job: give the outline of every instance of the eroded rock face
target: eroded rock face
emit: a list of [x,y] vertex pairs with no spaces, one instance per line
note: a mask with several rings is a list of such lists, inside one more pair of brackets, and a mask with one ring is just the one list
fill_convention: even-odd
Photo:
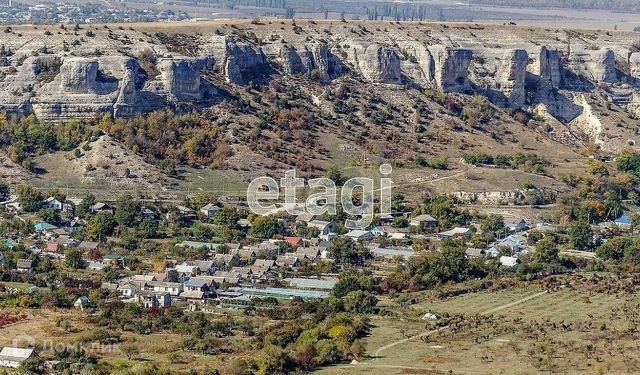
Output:
[[36,65],[39,57],[28,57],[21,65],[16,67],[16,72],[12,74],[7,75],[0,84],[0,109],[11,113],[22,114],[28,114],[31,110],[31,100],[30,102],[31,93],[35,90],[34,85],[37,81],[37,69]]
[[[16,56],[5,59],[12,62],[10,74],[7,67],[0,67],[0,109],[27,114],[32,111],[45,120],[59,120],[88,117],[98,113],[108,113],[114,116],[130,116],[168,106],[179,109],[194,105],[204,107],[217,92],[212,82],[225,81],[233,85],[265,84],[270,75],[302,75],[326,84],[348,72],[372,83],[403,85],[420,90],[427,87],[446,92],[482,94],[498,106],[529,110],[543,104],[547,112],[566,125],[586,110],[574,97],[580,93],[606,89],[612,99],[611,104],[638,113],[636,91],[640,92],[640,53],[631,53],[629,45],[611,43],[599,44],[575,38],[568,44],[563,37],[554,36],[541,40],[530,40],[528,35],[516,42],[496,40],[474,35],[483,28],[471,32],[423,27],[419,36],[413,29],[394,34],[346,28],[342,25],[324,30],[318,35],[303,33],[289,34],[271,29],[268,34],[260,34],[259,28],[245,29],[239,27],[231,33],[203,37],[193,57],[176,56],[168,47],[150,38],[142,48],[154,51],[154,63],[135,59],[136,51],[131,47],[115,47],[100,57],[74,57],[93,55],[93,47],[32,57],[30,50],[21,52],[27,59],[19,67],[15,62]],[[39,76],[40,58],[62,58],[60,71],[52,82]]]
[[441,46],[430,47],[431,52],[434,57],[435,69],[434,77],[438,87],[443,91],[448,92],[466,92],[471,91],[471,86],[469,80],[469,67],[471,63],[473,55],[472,51],[468,49],[456,48],[449,48]]
[[[98,113],[113,113],[113,105],[118,96],[118,88],[119,82],[118,77],[109,76],[105,71],[100,71],[100,63],[99,58],[82,58],[72,57],[64,60],[57,75],[53,81],[42,86],[31,100],[33,110],[39,118],[52,121],[81,118],[88,118]],[[106,58],[103,63],[110,70],[114,70],[113,64],[124,64],[128,58],[124,57],[118,59]]]
[[526,67],[528,63],[528,53],[522,49],[517,49],[506,53],[506,57],[504,58],[498,79],[502,88],[502,91],[507,98],[510,107],[515,108],[519,108],[523,106],[526,100],[525,85]]
[[581,75],[594,82],[605,82],[609,83],[616,82],[618,78],[616,69],[615,54],[612,50],[608,49],[604,50],[595,50],[577,49],[571,53],[570,60],[570,65],[573,71]]
[[246,43],[231,41],[225,38],[226,48],[225,52],[226,56],[226,61],[224,65],[225,69],[225,78],[228,83],[245,84],[252,80],[252,78],[263,74],[268,67],[265,57],[261,50]]
[[59,73],[52,82],[43,85],[30,100],[31,107],[39,118],[49,121],[89,118],[98,113],[109,114],[116,117],[129,116],[154,110],[178,101],[197,100],[202,99],[207,88],[202,87],[199,72],[209,64],[208,59],[174,57],[160,59],[156,67],[161,73],[156,80],[145,82],[146,77],[135,59],[124,56],[107,56],[103,57],[86,58],[74,57],[63,60]]
[[200,72],[209,65],[210,61],[205,58],[165,58],[158,61],[158,67],[161,73],[161,78],[164,83],[164,91],[168,94],[171,99],[184,100],[201,99],[203,94],[201,83]]
[[328,82],[331,78],[329,72],[331,67],[330,63],[328,46],[322,42],[310,45],[305,45],[296,48],[288,45],[283,45],[278,54],[282,69],[285,74],[299,74],[316,79],[323,82]]
[[520,108],[525,104],[526,98],[525,86],[526,70],[528,62],[528,53],[522,49],[509,50],[493,49],[483,49],[474,52],[474,58],[471,70],[471,79],[476,86],[476,90],[481,92],[493,102],[503,107]]
[[538,73],[542,79],[543,79],[554,88],[559,88],[562,82],[561,67],[562,67],[560,51],[554,50],[550,50],[543,46],[540,51],[538,63]]
[[95,59],[71,58],[66,60],[60,69],[61,83],[61,91],[71,93],[87,93],[94,90],[98,69],[98,61]]
[[376,83],[384,83],[397,84],[401,83],[400,57],[395,49],[381,46],[377,44],[373,44],[364,48],[359,47],[355,49],[355,57],[359,70],[366,79]]
[[401,64],[402,72],[408,77],[416,83],[422,86],[426,86],[432,82],[433,82],[435,74],[435,64],[431,53],[425,44],[414,42],[403,42],[398,45],[404,54],[403,59]]
[[637,79],[640,78],[640,53],[636,52],[635,53],[631,53],[629,56],[629,72],[632,77]]

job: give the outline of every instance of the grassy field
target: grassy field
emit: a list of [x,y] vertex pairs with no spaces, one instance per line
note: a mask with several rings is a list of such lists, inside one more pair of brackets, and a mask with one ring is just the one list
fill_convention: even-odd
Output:
[[2,284],[7,288],[13,288],[21,290],[26,290],[34,286],[34,285],[26,283],[12,282],[0,282]]
[[[633,317],[640,311],[640,296],[611,293],[594,293],[582,288],[576,289],[563,288],[547,292],[537,287],[523,289],[519,287],[493,292],[486,291],[468,294],[443,300],[432,300],[414,305],[402,311],[396,309],[386,313],[395,314],[396,318],[386,316],[372,318],[373,328],[369,337],[367,352],[372,358],[361,363],[330,367],[319,370],[318,374],[367,374],[372,375],[448,373],[463,374],[507,374],[568,373],[573,374],[596,373],[636,373],[640,370],[637,339],[631,331],[637,323]],[[436,321],[424,321],[419,318],[430,310],[441,317]]]

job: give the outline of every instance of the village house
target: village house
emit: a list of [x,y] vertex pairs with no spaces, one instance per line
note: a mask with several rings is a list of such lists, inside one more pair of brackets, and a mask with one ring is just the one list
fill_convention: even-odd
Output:
[[520,263],[520,261],[518,258],[509,256],[501,256],[499,260],[501,265],[508,268],[513,268],[517,267]]
[[322,254],[322,251],[320,247],[298,247],[295,253],[298,257],[311,260],[312,261],[314,261],[320,258]]
[[154,292],[161,293],[168,293],[172,296],[176,296],[180,295],[183,291],[183,284],[179,282],[169,282],[151,281],[146,284],[152,287]]
[[[233,267],[230,271],[230,272],[235,273],[239,275],[241,280],[249,281],[253,281],[254,277],[252,269],[249,267]],[[219,272],[215,272],[217,273],[213,275],[219,275]]]
[[488,252],[494,255],[499,254],[501,249],[507,249],[512,254],[519,253],[526,250],[526,239],[522,235],[518,234],[514,234],[506,237],[493,244],[492,248],[489,248]]
[[267,270],[269,270],[276,265],[274,260],[260,259],[256,259],[252,267],[255,267],[260,268],[266,271]]
[[368,241],[373,240],[374,236],[370,231],[364,230],[352,230],[345,234],[345,236],[350,238],[354,240],[355,241]]
[[191,264],[187,262],[183,262],[183,263],[176,265],[173,269],[177,272],[181,274],[185,274],[190,276],[194,276],[198,275],[199,271],[198,266],[194,264]]
[[35,232],[40,233],[51,231],[57,229],[58,229],[58,227],[52,224],[45,222],[39,222],[34,225],[34,228]]
[[143,219],[148,220],[155,220],[157,216],[155,212],[149,209],[150,208],[143,207],[141,212]]
[[293,246],[297,246],[301,245],[302,241],[302,239],[301,237],[289,236],[285,236],[283,237],[284,241]]
[[227,271],[221,271],[219,270],[214,273],[213,278],[218,285],[225,284],[238,285],[242,277],[240,273],[232,271],[231,272]]
[[180,273],[184,273],[189,274],[192,276],[203,275],[211,275],[215,270],[215,265],[214,261],[208,260],[196,260],[194,261],[186,261],[178,265],[176,265],[175,270]]
[[107,265],[101,262],[93,261],[85,261],[84,265],[86,269],[97,271],[101,271],[108,267]]
[[138,292],[139,292],[143,289],[142,288],[139,283],[134,282],[129,280],[127,280],[118,284],[117,290],[122,297],[131,298],[136,296]]
[[483,258],[486,256],[486,252],[484,249],[474,248],[468,248],[465,250],[465,254],[467,258]]
[[193,260],[195,261],[190,261],[187,263],[192,263],[198,267],[198,273],[201,275],[212,275],[215,271],[216,268],[214,263],[213,260]]
[[61,248],[60,244],[56,242],[51,241],[46,244],[44,251],[46,253],[52,254],[56,254],[60,252]]
[[438,236],[442,238],[449,237],[465,237],[470,238],[472,234],[472,233],[471,229],[467,228],[456,227],[448,231],[438,233]]
[[525,219],[523,218],[522,218],[518,220],[506,220],[504,224],[505,224],[505,228],[512,232],[520,232],[526,230],[529,226]]
[[18,272],[33,273],[35,272],[34,262],[32,260],[24,259],[18,259],[16,263],[16,268]]
[[422,214],[414,217],[411,220],[409,225],[417,227],[422,231],[432,232],[437,230],[438,226],[438,220],[430,215],[426,214]]
[[239,249],[231,250],[231,254],[237,255],[239,258],[244,259],[250,259],[255,258],[257,254],[255,250],[250,248],[251,249]]
[[204,248],[210,250],[216,250],[219,246],[220,248],[221,244],[205,242],[184,240],[186,241],[184,241],[178,244],[176,244],[176,246],[181,247],[186,247],[194,249],[200,249]]
[[387,231],[384,227],[380,226],[375,226],[370,230],[373,235],[377,237],[381,236],[385,236],[387,235]]
[[296,256],[290,257],[292,256],[281,255],[283,256],[278,256],[275,262],[276,266],[283,267],[297,268],[301,266],[301,264],[300,259]]
[[102,263],[106,264],[113,267],[124,268],[125,264],[124,258],[120,255],[111,253],[103,256],[102,261]]
[[213,203],[210,203],[200,208],[200,212],[206,217],[211,218],[215,216],[221,208],[217,205]]
[[265,240],[258,245],[257,249],[260,250],[277,251],[280,247],[277,243],[282,241],[275,241]]
[[190,278],[184,282],[184,292],[180,296],[186,299],[194,299],[198,300],[209,297],[215,294],[215,290],[217,286],[215,279],[214,278],[212,283],[209,279],[199,278]]
[[195,212],[191,209],[187,207],[183,206],[176,206],[176,214],[181,218],[185,219],[192,220],[196,218],[196,216]]
[[95,250],[98,248],[99,244],[98,242],[86,241],[82,241],[77,247],[82,250],[85,251],[90,251]]
[[394,216],[388,213],[384,213],[386,214],[376,214],[377,221],[381,224],[384,225],[389,225],[394,223]]
[[74,218],[73,220],[63,223],[63,224],[62,228],[69,233],[79,232],[85,228],[87,224],[85,220],[77,218]]
[[619,227],[623,229],[630,229],[632,224],[633,224],[633,219],[627,215],[623,215],[613,221]]
[[111,213],[112,214],[114,213],[114,209],[109,205],[103,202],[96,202],[91,208],[92,213],[107,212]]
[[315,215],[309,212],[305,212],[298,214],[296,217],[296,222],[299,223],[307,223],[307,224],[315,219]]
[[320,232],[320,237],[327,239],[333,235],[337,235],[338,231],[338,228],[336,224],[331,222],[317,220],[313,220],[308,223],[308,227],[312,227],[317,228]]
[[143,283],[145,286],[147,282],[158,281],[155,275],[151,274],[146,274],[142,275],[134,275],[130,277],[130,281],[138,283]]
[[0,367],[4,367],[17,368],[24,362],[36,355],[33,348],[26,348],[4,347],[0,352]]
[[58,237],[55,241],[56,243],[64,248],[67,248],[76,246],[79,242],[79,241],[67,235],[63,235]]
[[159,292],[155,291],[140,291],[137,295],[138,301],[142,304],[145,309],[160,308],[171,306],[171,300],[172,302],[171,294],[167,292]]
[[41,207],[41,208],[46,209],[53,209],[57,211],[62,211],[63,209],[63,202],[59,201],[57,198],[53,197],[49,197],[43,201]]
[[239,261],[239,257],[235,254],[215,254],[212,259],[215,268],[214,273],[217,269],[224,270],[235,265]]

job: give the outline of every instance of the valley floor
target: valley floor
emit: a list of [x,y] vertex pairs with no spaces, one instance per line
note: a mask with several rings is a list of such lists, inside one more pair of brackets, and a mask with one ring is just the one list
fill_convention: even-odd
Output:
[[[379,316],[373,320],[374,327],[368,340],[368,353],[371,358],[363,362],[324,368],[317,374],[438,374],[443,373],[466,374],[535,374],[544,372],[580,374],[589,373],[633,373],[639,371],[636,342],[632,337],[624,337],[624,331],[630,327],[628,307],[633,306],[637,311],[640,296],[589,292],[588,288],[560,288],[553,290],[542,290],[536,287],[517,288],[471,293],[439,301],[429,300],[405,308],[395,307],[385,310],[397,318]],[[417,318],[430,311],[439,316],[439,320],[427,321]],[[440,322],[447,316],[455,316],[460,313],[463,318],[453,319],[451,323]]]

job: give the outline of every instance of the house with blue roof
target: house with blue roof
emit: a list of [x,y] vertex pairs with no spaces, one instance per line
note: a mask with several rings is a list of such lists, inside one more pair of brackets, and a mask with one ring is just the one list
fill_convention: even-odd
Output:
[[11,239],[7,239],[4,243],[4,245],[6,248],[11,250],[12,249],[16,246],[16,242]]
[[632,225],[633,221],[632,218],[626,215],[622,215],[614,221],[617,225],[624,228],[628,228]]
[[519,253],[526,250],[526,239],[522,235],[518,234],[512,234],[497,242],[487,251],[493,256],[499,255],[499,248],[507,248],[513,253]]
[[34,225],[34,228],[36,232],[42,232],[51,230],[58,229],[58,227],[52,224],[45,222],[41,222]]

